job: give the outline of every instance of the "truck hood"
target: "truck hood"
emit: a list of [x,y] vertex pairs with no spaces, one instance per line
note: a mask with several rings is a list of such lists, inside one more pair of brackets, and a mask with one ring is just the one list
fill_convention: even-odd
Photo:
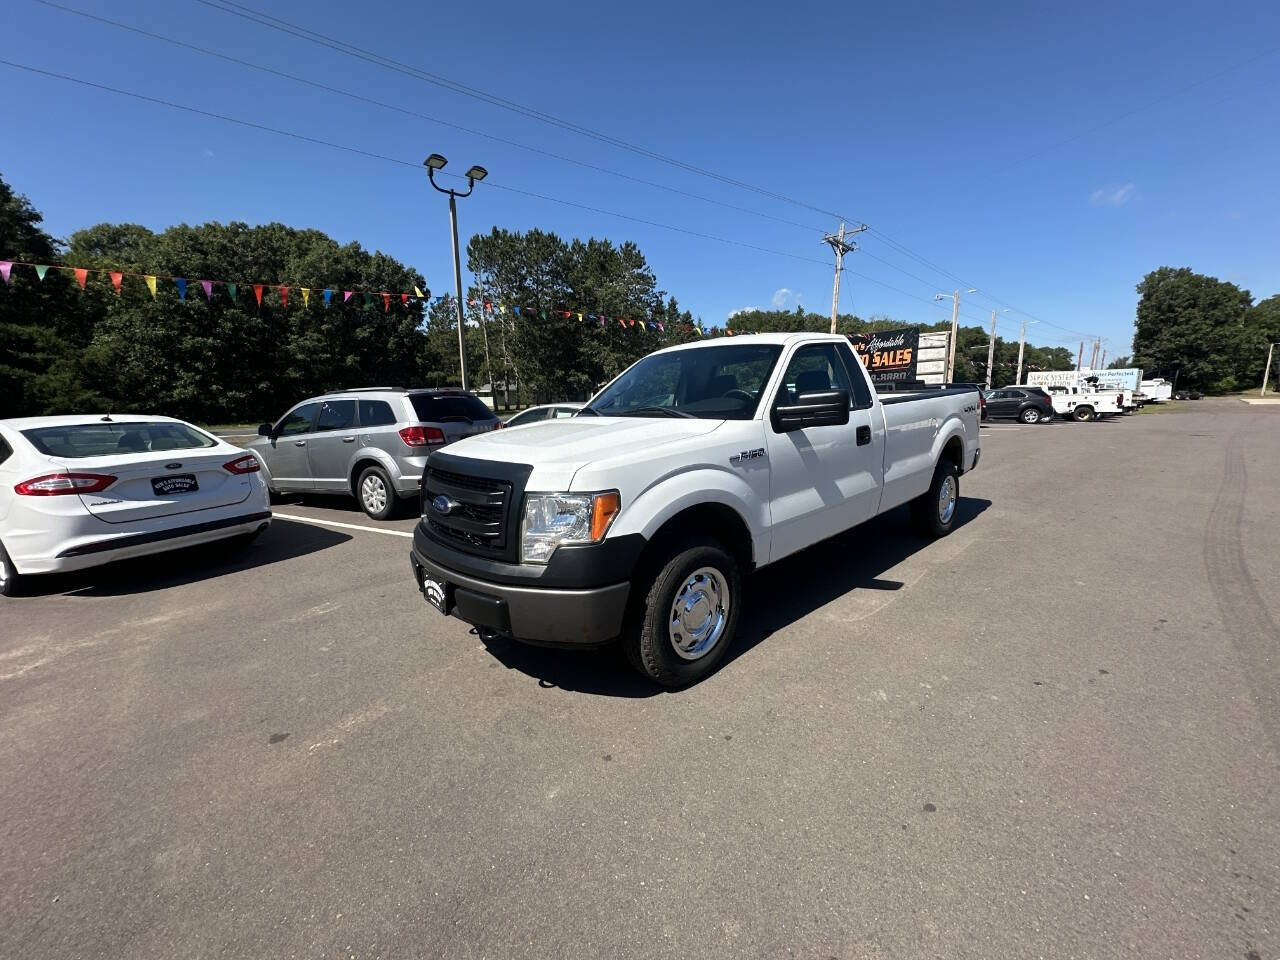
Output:
[[668,451],[672,444],[708,436],[720,427],[724,421],[708,419],[617,417],[572,417],[478,435],[449,445],[444,450],[447,454],[474,459],[528,464],[535,467],[529,481],[529,489],[570,490],[573,477],[581,468],[591,463],[626,451],[632,454],[647,449]]

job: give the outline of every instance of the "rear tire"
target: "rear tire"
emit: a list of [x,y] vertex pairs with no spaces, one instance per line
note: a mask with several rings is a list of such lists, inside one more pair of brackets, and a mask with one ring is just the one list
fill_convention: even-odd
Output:
[[25,583],[25,577],[18,573],[13,563],[2,544],[0,544],[0,596],[7,597],[16,597],[22,594]]
[[1039,410],[1033,407],[1029,407],[1020,412],[1019,419],[1023,422],[1030,425],[1036,424],[1041,420],[1041,415]]
[[911,508],[914,526],[921,535],[930,538],[937,538],[948,535],[953,529],[960,496],[958,470],[950,460],[943,460],[936,467],[928,492],[912,501]]
[[[675,546],[670,558],[652,578],[642,602],[632,612],[622,639],[624,651],[633,668],[657,683],[670,688],[683,687],[704,679],[718,667],[735,636],[742,599],[741,577],[737,562],[717,541],[685,541]],[[643,589],[646,581],[641,578],[636,587]]]
[[1079,422],[1088,422],[1094,419],[1094,411],[1092,407],[1088,406],[1079,406],[1075,408],[1073,415],[1075,420]]
[[372,519],[381,521],[391,519],[397,511],[397,495],[385,470],[379,466],[369,466],[360,473],[356,485],[356,497],[365,513]]

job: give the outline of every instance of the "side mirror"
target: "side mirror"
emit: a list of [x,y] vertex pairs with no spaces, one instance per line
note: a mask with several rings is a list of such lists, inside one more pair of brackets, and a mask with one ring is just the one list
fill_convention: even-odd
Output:
[[848,390],[839,389],[800,394],[795,404],[774,406],[771,416],[772,424],[777,432],[788,432],[815,426],[841,425],[849,423],[850,400]]
[[259,425],[257,432],[258,436],[265,437],[271,437],[272,433],[272,424],[268,423],[264,423]]

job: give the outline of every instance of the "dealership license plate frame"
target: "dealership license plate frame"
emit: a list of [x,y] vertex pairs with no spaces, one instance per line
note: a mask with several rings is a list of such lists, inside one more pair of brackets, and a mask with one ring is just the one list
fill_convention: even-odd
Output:
[[450,601],[451,585],[446,581],[437,579],[424,572],[421,581],[421,591],[426,602],[441,614],[448,616],[452,605]]
[[152,491],[158,496],[184,495],[200,491],[196,474],[174,474],[151,478]]

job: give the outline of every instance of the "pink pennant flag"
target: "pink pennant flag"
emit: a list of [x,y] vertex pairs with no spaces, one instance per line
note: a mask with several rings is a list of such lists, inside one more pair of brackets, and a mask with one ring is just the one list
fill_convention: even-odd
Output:
[[11,272],[13,263],[9,261],[0,261],[0,276],[2,276],[6,284],[10,283]]
[[664,326],[662,322],[656,322],[657,329],[661,332],[665,332]]
[[280,285],[279,289],[282,305],[287,309],[289,296],[289,286]]
[[384,303],[384,313],[389,310],[390,297],[390,293],[383,292],[381,295],[383,299]]
[[85,268],[75,268],[74,272],[78,283],[82,291],[85,287],[88,274],[88,270]]
[[110,273],[112,285],[117,295],[119,295],[121,291],[122,278],[123,273],[114,271]]
[[201,285],[206,295],[207,300],[211,302],[211,295],[213,283],[209,280],[201,280]]
[[353,291],[347,289],[344,293],[343,299],[344,303],[350,300],[353,295]]

